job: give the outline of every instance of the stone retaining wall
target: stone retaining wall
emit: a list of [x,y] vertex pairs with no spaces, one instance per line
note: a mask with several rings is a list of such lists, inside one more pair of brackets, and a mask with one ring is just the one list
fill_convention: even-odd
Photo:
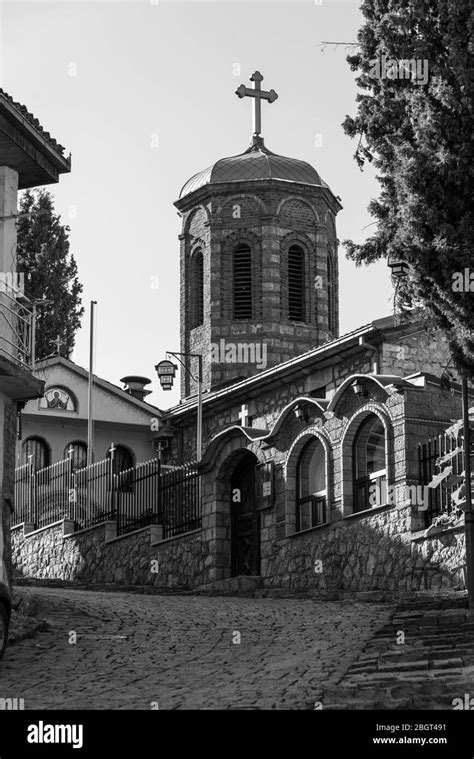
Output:
[[[413,591],[447,588],[464,589],[464,526],[434,528],[416,533],[411,532],[409,510],[386,508],[365,517],[357,516],[266,544],[262,553],[262,587],[316,590],[324,592],[343,591],[353,592],[383,590],[392,591]],[[12,529],[12,552],[15,577],[129,585],[149,585],[157,587],[193,589],[215,580],[214,571],[217,541],[204,540],[204,532],[198,531],[169,540],[157,540],[152,526],[119,538],[113,538],[115,523],[106,523],[76,533],[64,534],[69,528],[68,522],[59,522],[48,527],[25,535],[22,526]],[[221,575],[224,580],[228,573]]]
[[14,576],[41,579],[60,579],[70,581],[148,585],[161,587],[190,588],[208,581],[208,546],[201,539],[201,532],[197,531],[171,540],[155,541],[152,526],[118,538],[111,538],[116,523],[106,523],[74,533],[64,534],[67,523],[62,521],[25,535],[22,524],[12,530],[12,551]]
[[410,509],[387,508],[363,518],[357,516],[278,541],[278,551],[274,543],[271,556],[262,559],[262,573],[265,587],[282,587],[303,588],[330,591],[338,590],[357,591],[377,590],[408,591],[447,588],[464,589],[465,540],[463,526],[431,529],[414,533],[409,529]]

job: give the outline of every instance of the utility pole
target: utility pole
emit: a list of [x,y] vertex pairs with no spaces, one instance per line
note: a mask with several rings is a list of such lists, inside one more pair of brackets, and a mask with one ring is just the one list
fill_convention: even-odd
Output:
[[93,424],[93,362],[94,340],[94,306],[97,305],[97,301],[90,301],[90,334],[89,357],[88,397],[88,424],[87,447],[87,466],[91,465],[94,461],[94,447]]

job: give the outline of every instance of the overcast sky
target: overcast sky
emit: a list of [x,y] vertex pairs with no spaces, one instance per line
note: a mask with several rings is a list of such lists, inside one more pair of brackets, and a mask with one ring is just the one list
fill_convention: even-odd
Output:
[[[274,104],[262,104],[262,134],[270,151],[310,161],[345,206],[337,218],[338,238],[360,241],[370,232],[367,205],[379,193],[373,170],[360,171],[353,158],[355,146],[340,127],[346,114],[355,114],[355,78],[345,59],[349,50],[328,48],[322,53],[321,41],[354,41],[362,19],[357,2],[334,0],[295,2],[252,2],[153,0],[81,2],[3,1],[0,6],[1,36],[0,85],[26,106],[72,155],[72,172],[50,187],[63,222],[70,224],[71,249],[77,259],[86,313],[72,359],[88,367],[89,301],[97,300],[96,373],[115,384],[126,374],[142,374],[152,379],[154,393],[148,399],[163,408],[178,402],[178,391],[162,392],[153,368],[168,350],[179,350],[179,218],[173,203],[186,179],[220,158],[244,152],[251,137],[251,100],[241,100],[233,93],[257,68],[264,75],[263,89],[275,89],[280,96]],[[391,312],[392,289],[386,263],[359,269],[346,260],[340,247],[341,334]]]

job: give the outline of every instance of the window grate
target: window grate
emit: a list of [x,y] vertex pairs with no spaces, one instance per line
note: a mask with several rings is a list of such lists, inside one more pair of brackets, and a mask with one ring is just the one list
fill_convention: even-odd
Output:
[[194,260],[193,273],[194,275],[192,285],[195,294],[193,319],[192,328],[197,327],[203,324],[204,316],[204,269],[202,252],[199,250],[195,253]]
[[288,316],[290,320],[299,321],[304,321],[304,251],[298,246],[291,246],[288,252]]
[[234,319],[250,319],[252,316],[252,282],[251,259],[251,252],[248,245],[240,245],[234,250],[233,257],[233,272],[234,294]]

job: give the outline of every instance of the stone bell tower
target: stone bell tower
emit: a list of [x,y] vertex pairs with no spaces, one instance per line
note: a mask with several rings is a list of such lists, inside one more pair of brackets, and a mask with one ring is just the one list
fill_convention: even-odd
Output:
[[[249,149],[235,156],[221,159],[186,182],[175,205],[182,216],[180,264],[181,310],[181,352],[203,354],[203,389],[213,390],[251,376],[303,353],[338,336],[338,266],[335,218],[342,205],[310,163],[278,155],[267,149],[261,136],[261,100],[273,102],[279,97],[274,90],[261,91],[262,74],[256,72],[252,75],[253,89],[241,85],[235,93],[241,98],[252,97],[254,105],[254,131]],[[196,383],[185,372],[181,372],[181,395],[185,397],[196,394]]]

